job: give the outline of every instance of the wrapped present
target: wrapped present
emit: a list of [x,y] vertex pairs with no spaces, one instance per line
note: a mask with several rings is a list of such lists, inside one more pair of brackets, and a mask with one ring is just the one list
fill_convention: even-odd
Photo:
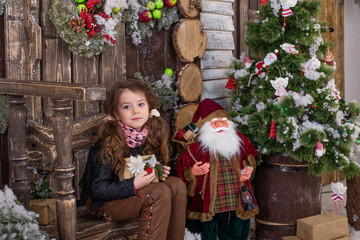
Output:
[[48,225],[56,221],[56,199],[31,199],[30,201],[29,210],[39,214],[39,216],[37,219],[39,225]]
[[286,237],[282,237],[282,240],[302,240],[296,236],[284,236]]
[[308,240],[322,240],[326,239],[330,240],[348,236],[349,234],[348,221],[346,217],[343,217],[331,212],[327,213],[313,216],[300,219],[297,220],[297,237]]
[[337,238],[334,240],[351,240],[350,236],[344,236],[346,237]]

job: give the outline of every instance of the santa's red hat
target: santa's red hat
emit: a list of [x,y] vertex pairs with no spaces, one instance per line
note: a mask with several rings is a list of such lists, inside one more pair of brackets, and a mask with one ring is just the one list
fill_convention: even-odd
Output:
[[218,117],[225,117],[229,119],[230,119],[230,116],[228,112],[220,105],[214,101],[210,99],[206,98],[200,102],[193,116],[192,123],[194,123],[199,129],[206,122]]

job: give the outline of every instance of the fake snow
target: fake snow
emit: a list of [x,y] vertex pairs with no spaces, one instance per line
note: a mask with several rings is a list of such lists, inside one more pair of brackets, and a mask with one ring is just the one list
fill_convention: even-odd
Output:
[[277,0],[270,0],[272,11],[273,9],[273,14],[277,17],[279,17],[279,13],[281,8],[281,3]]
[[248,125],[248,123],[249,115],[245,115],[244,117],[240,117],[239,115],[235,117],[234,120],[235,121],[243,125]]
[[262,102],[260,102],[256,104],[257,111],[260,112],[265,109],[266,109],[266,105]]
[[191,233],[186,227],[185,230],[184,240],[201,240],[201,234]]

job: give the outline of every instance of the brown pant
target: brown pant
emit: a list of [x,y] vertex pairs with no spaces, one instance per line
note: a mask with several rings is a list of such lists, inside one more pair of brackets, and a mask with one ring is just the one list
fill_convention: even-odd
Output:
[[100,212],[111,215],[112,221],[123,221],[140,218],[140,223],[138,231],[138,240],[142,239],[157,240],[179,240],[184,238],[186,215],[187,192],[185,184],[179,178],[169,176],[165,182],[153,183],[138,190],[137,196],[129,198],[105,202],[101,208],[96,212]]

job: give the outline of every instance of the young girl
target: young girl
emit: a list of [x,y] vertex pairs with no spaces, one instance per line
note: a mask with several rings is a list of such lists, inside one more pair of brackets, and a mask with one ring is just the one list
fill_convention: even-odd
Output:
[[[187,192],[185,184],[178,178],[169,175],[171,167],[165,166],[169,159],[169,151],[168,138],[169,134],[168,125],[158,112],[159,102],[154,93],[142,80],[131,79],[115,84],[110,91],[104,103],[104,112],[109,116],[99,129],[99,141],[90,150],[85,173],[79,185],[82,190],[80,204],[85,204],[92,213],[109,221],[122,221],[140,218],[140,222],[137,239],[150,239],[159,240],[184,239]],[[151,182],[156,178],[155,171],[143,171],[134,177],[126,179],[124,175],[124,170],[127,166],[125,159],[131,156],[144,155],[151,155],[154,154],[160,163],[164,165],[164,174],[160,182]]]

